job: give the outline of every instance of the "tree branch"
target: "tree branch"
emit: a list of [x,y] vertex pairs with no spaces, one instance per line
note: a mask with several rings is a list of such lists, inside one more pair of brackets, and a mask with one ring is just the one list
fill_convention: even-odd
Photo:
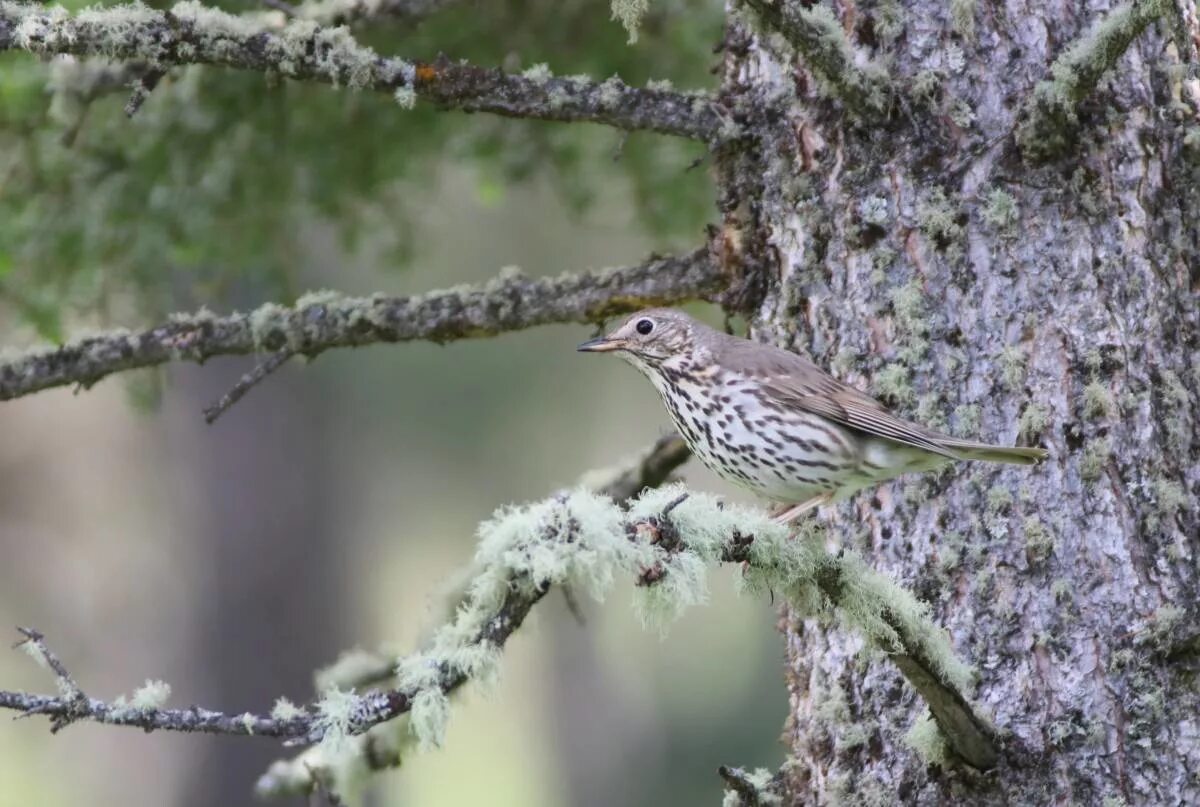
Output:
[[270,356],[241,377],[237,383],[218,400],[204,410],[204,418],[209,425],[213,424],[222,414],[238,402],[251,388],[260,383],[284,364],[295,354],[288,348],[284,348]]
[[803,55],[807,63],[857,117],[867,120],[885,117],[891,100],[892,88],[885,72],[873,63],[865,68],[858,65],[852,48],[838,20],[826,6],[807,4],[793,0],[746,0],[746,5],[755,11],[765,24],[777,31]]
[[1131,44],[1151,23],[1165,14],[1171,7],[1169,0],[1135,0],[1112,11],[1103,20],[1074,42],[1050,67],[1051,79],[1040,82],[1024,105],[1016,132],[1017,143],[1030,160],[1045,161],[1061,155],[1074,145],[1079,106],[1095,89],[1102,76],[1115,65]]
[[20,49],[43,55],[65,54],[144,62],[159,70],[186,64],[218,65],[352,88],[392,93],[404,107],[421,98],[442,108],[545,120],[595,122],[627,130],[645,130],[716,143],[733,133],[708,95],[691,95],[665,90],[632,88],[615,78],[602,82],[538,75],[511,75],[444,59],[429,63],[382,57],[359,44],[345,28],[324,29],[311,20],[291,20],[283,28],[267,29],[255,21],[206,7],[193,0],[176,4],[170,11],[159,11],[140,5],[87,9],[72,15],[62,10],[0,0],[0,51]]
[[668,305],[714,293],[724,284],[717,262],[702,248],[686,255],[653,259],[637,266],[534,279],[510,271],[485,284],[407,297],[374,296],[369,298],[344,297],[326,292],[303,296],[292,308],[269,303],[252,312],[219,317],[207,311],[173,316],[168,323],[141,332],[115,331],[82,338],[57,348],[42,348],[0,358],[0,400],[8,400],[53,387],[75,384],[86,387],[113,373],[178,361],[202,362],[211,357],[289,350],[312,358],[328,349],[418,340],[441,342],[488,336],[550,323],[591,322],[652,305]]
[[[638,455],[617,468],[590,473],[580,481],[580,485],[624,505],[647,489],[653,489],[675,480],[674,472],[691,458],[691,452],[681,437],[674,433],[661,437]],[[359,689],[386,684],[396,676],[397,654],[384,651],[366,651],[357,649],[346,652],[332,665],[319,671],[316,676],[316,690],[321,691],[331,688]],[[478,574],[479,568],[464,570],[461,581],[449,586],[442,611],[449,617],[465,602],[470,579]]]
[[[976,711],[963,692],[964,679],[946,668],[945,651],[930,640],[928,626],[905,616],[903,608],[896,606],[910,595],[890,580],[859,566],[855,560],[830,556],[816,577],[818,587],[836,608],[847,609],[867,592],[878,599],[877,617],[892,634],[883,642],[878,642],[913,687],[925,701],[952,750],[962,759],[977,769],[984,770],[994,767],[999,757],[998,744],[994,729]],[[857,579],[857,583],[847,585],[847,579]]]
[[[399,761],[404,741],[379,733],[382,725],[407,714],[413,736],[423,746],[440,746],[449,712],[448,696],[469,681],[493,678],[501,649],[553,585],[574,585],[602,597],[618,574],[634,574],[639,584],[638,607],[645,622],[662,626],[705,597],[705,565],[716,562],[739,564],[748,589],[784,591],[798,608],[818,606],[821,597],[877,646],[933,678],[939,691],[951,691],[969,712],[959,681],[965,678],[944,636],[910,595],[851,556],[829,557],[816,533],[793,536],[761,511],[724,505],[715,498],[673,487],[644,493],[625,509],[608,498],[578,489],[525,508],[501,510],[480,528],[479,570],[453,620],[439,631],[427,650],[399,661],[393,687],[358,695],[333,689],[305,709],[279,704],[271,714],[228,715],[198,708],[166,709],[159,704],[126,706],[65,695],[57,697],[0,691],[0,708],[156,730],[271,736],[320,746],[296,760],[278,763],[260,780],[258,792],[270,796],[327,783],[335,793],[347,750],[358,764],[371,769]],[[956,751],[956,724],[942,725]]]

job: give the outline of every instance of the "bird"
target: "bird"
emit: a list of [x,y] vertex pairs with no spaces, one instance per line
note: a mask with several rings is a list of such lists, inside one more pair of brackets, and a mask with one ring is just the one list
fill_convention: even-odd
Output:
[[769,500],[787,505],[775,518],[787,524],[809,510],[846,499],[861,490],[908,473],[929,471],[954,461],[976,460],[1032,466],[1048,456],[1044,448],[1009,447],[955,438],[898,417],[871,396],[838,380],[800,354],[718,331],[675,309],[657,308],[635,312],[606,335],[581,343],[577,350],[592,353],[614,352],[645,375],[653,383],[682,438],[707,467],[724,479]]

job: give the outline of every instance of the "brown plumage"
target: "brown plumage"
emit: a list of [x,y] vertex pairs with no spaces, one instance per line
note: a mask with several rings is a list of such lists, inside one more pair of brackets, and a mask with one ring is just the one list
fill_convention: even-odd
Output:
[[679,431],[695,453],[718,475],[770,499],[796,504],[785,515],[785,519],[823,503],[842,499],[861,489],[909,472],[928,470],[955,460],[979,460],[1026,465],[1035,464],[1047,455],[1041,448],[1006,447],[954,438],[897,417],[868,395],[833,378],[807,359],[781,349],[724,334],[672,309],[650,309],[632,315],[607,336],[584,343],[579,350],[593,352],[614,351],[644,373],[655,385]]

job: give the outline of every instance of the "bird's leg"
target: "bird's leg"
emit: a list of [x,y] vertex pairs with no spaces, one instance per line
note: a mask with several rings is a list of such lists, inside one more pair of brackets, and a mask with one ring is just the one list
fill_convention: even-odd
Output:
[[781,524],[788,524],[793,521],[800,515],[828,503],[833,497],[833,492],[827,492],[818,495],[806,501],[788,508],[773,517],[773,520]]

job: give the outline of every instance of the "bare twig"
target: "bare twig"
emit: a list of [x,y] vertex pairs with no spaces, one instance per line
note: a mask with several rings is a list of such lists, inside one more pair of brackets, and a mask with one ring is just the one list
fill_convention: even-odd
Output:
[[141,332],[117,331],[81,338],[58,348],[37,349],[0,360],[0,400],[12,399],[50,388],[75,384],[86,387],[113,373],[178,361],[202,362],[214,356],[288,350],[311,358],[331,348],[422,340],[438,342],[483,337],[549,323],[592,322],[650,305],[667,305],[716,293],[723,284],[722,272],[704,248],[686,255],[653,259],[637,266],[549,278],[528,278],[511,271],[486,284],[410,297],[351,298],[328,293],[305,295],[291,308],[270,304],[251,312],[220,317],[207,312],[175,316],[168,323]]
[[131,95],[124,108],[125,115],[131,118],[138,112],[160,81],[165,75],[166,71],[161,69],[148,69],[134,77],[132,83]]
[[289,360],[295,354],[289,349],[285,348],[273,354],[242,376],[236,384],[217,401],[205,409],[203,413],[206,423],[213,424],[221,415],[235,404],[254,386],[259,383]]
[[604,82],[537,75],[512,75],[443,58],[429,63],[382,57],[358,43],[345,28],[325,29],[310,20],[293,20],[283,27],[265,27],[250,20],[196,4],[180,3],[170,11],[159,11],[140,5],[93,8],[72,15],[37,6],[0,0],[0,51],[19,49],[43,55],[69,54],[146,62],[160,69],[189,64],[218,65],[358,89],[388,92],[406,106],[419,97],[442,108],[545,120],[594,122],[629,130],[647,130],[715,143],[732,134],[717,105],[705,96],[631,87],[614,78]]

